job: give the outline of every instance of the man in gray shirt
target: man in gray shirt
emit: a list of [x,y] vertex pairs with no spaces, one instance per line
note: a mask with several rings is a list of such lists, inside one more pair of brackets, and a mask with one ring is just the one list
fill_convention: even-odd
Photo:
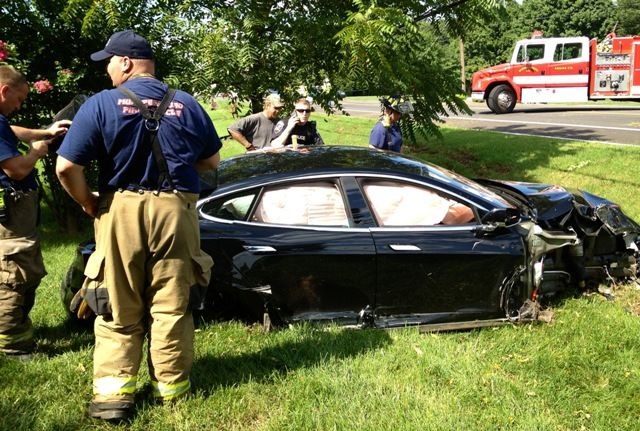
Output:
[[263,111],[243,118],[228,127],[228,131],[232,138],[237,141],[245,147],[247,151],[251,151],[269,146],[274,132],[274,127],[279,121],[278,114],[284,105],[281,100],[280,96],[276,94],[272,94],[264,98]]

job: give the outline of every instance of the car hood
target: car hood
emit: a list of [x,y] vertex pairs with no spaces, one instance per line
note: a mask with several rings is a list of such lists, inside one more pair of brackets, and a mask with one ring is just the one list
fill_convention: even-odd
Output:
[[582,227],[586,229],[586,224],[591,223],[604,224],[613,234],[621,234],[629,232],[640,233],[640,225],[624,214],[618,205],[606,199],[585,191],[574,189],[567,189],[558,185],[509,181],[487,180],[480,180],[479,182],[497,191],[506,192],[508,198],[515,199],[520,208],[526,207],[534,221],[546,223],[550,225],[564,224],[570,213],[574,212]]

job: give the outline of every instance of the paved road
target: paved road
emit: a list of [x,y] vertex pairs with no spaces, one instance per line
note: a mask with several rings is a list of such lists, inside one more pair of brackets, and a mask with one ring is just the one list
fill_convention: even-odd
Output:
[[[467,102],[474,113],[471,117],[467,115],[444,117],[445,122],[451,126],[481,130],[488,130],[505,133],[542,136],[565,139],[636,145],[640,145],[640,102],[637,106],[589,105],[517,105],[513,113],[501,115],[494,114],[483,104]],[[347,99],[343,105],[346,111],[355,116],[377,117],[381,109],[376,102],[354,102]]]

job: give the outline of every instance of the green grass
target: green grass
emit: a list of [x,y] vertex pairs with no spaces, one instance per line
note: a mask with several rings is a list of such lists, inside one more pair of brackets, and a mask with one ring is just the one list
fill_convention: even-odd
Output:
[[[267,334],[259,327],[234,322],[202,324],[197,333],[192,396],[173,406],[152,405],[147,371],[140,372],[138,412],[131,424],[116,426],[89,420],[84,413],[91,395],[92,335],[66,324],[57,289],[80,238],[61,234],[47,221],[43,227],[44,255],[49,275],[43,280],[32,315],[42,352],[33,363],[18,363],[0,356],[0,430],[74,430],[79,429],[190,430],[636,430],[640,421],[640,306],[640,292],[630,285],[616,289],[618,300],[612,303],[599,296],[569,298],[554,304],[555,320],[550,324],[521,325],[454,333],[421,335],[414,329],[390,331],[366,330],[359,331],[302,325]],[[430,140],[418,148],[407,148],[410,153],[474,177],[490,177],[556,183],[583,188],[616,200],[634,217],[640,220],[637,165],[639,149],[495,134],[444,128],[442,140]],[[325,142],[365,146],[374,120],[313,113]],[[220,135],[233,120],[223,107],[211,113]],[[238,143],[224,141],[223,157],[243,152]]]

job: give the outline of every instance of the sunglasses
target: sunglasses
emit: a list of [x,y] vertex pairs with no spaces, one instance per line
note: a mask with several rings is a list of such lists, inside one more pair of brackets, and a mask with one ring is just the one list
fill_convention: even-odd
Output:
[[311,111],[311,109],[296,109],[297,112],[302,113],[310,113]]

